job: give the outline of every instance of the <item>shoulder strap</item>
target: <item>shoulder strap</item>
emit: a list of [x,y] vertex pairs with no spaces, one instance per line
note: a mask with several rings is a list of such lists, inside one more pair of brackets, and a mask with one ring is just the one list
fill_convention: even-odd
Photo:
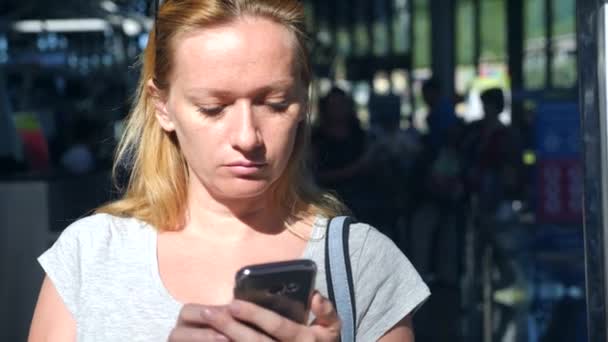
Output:
[[325,253],[325,268],[329,299],[332,301],[342,321],[341,338],[341,342],[355,342],[356,317],[356,310],[351,266],[348,242],[349,232],[349,226],[353,221],[351,217],[345,216],[339,216],[331,219],[328,225],[326,236]]

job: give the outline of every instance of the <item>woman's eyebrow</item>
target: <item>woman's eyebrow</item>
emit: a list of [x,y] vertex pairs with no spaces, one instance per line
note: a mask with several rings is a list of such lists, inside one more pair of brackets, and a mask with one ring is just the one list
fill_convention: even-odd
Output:
[[188,96],[195,97],[203,95],[223,98],[238,95],[257,96],[261,94],[265,94],[269,93],[273,91],[281,90],[287,90],[293,87],[295,81],[291,80],[282,80],[261,87],[252,89],[245,94],[240,94],[234,90],[218,88],[208,87],[197,87],[187,88],[185,92]]

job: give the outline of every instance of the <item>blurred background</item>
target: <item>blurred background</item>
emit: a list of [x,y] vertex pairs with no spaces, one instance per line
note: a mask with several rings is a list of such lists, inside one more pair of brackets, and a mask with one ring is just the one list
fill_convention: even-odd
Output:
[[[319,183],[341,196],[360,220],[372,223],[395,241],[430,285],[433,295],[415,316],[418,341],[586,341],[585,267],[582,211],[583,177],[581,162],[575,0],[304,0],[315,76],[312,149],[314,173]],[[0,298],[0,341],[24,341],[43,273],[34,259],[53,243],[63,228],[98,205],[120,194],[111,184],[111,159],[138,80],[138,62],[152,25],[149,0],[1,0],[0,5]]]

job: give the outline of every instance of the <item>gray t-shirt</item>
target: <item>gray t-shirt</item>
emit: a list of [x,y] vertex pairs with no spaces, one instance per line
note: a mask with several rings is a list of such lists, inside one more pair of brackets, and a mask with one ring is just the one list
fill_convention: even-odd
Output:
[[[162,283],[158,269],[156,249],[157,231],[147,223],[131,218],[120,218],[105,214],[97,214],[79,220],[68,227],[52,247],[41,256],[38,260],[55,286],[68,309],[76,320],[78,341],[165,341],[175,324],[182,304],[172,297]],[[357,315],[357,341],[376,341],[405,316],[419,306],[430,294],[429,290],[408,260],[390,240],[369,225],[359,223],[351,225],[349,242],[351,263],[355,288]],[[316,218],[311,240],[307,245],[302,257],[314,260],[318,267],[316,287],[323,295],[327,296],[324,262],[324,241],[327,219]]]

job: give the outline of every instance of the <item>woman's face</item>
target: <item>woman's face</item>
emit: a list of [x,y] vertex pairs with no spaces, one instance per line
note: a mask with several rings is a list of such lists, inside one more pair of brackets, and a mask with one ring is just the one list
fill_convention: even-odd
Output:
[[168,92],[157,104],[157,119],[165,131],[175,132],[189,168],[191,181],[201,183],[204,189],[215,198],[226,199],[254,198],[264,194],[273,182],[277,180],[285,170],[292,152],[298,127],[304,118],[305,89],[297,77],[294,56],[295,37],[284,27],[267,19],[253,18],[243,18],[229,24],[198,30],[178,38],[175,47],[174,64]]

